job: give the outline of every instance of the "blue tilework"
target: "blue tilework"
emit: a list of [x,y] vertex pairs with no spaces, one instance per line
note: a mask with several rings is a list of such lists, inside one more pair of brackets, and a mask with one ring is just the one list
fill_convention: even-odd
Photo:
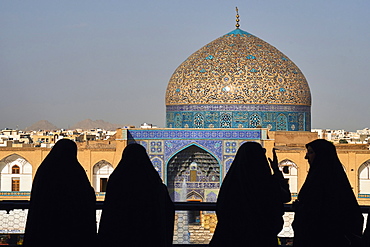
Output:
[[265,104],[196,104],[192,105],[170,105],[166,106],[166,112],[189,111],[269,111],[276,112],[274,111],[296,112],[305,112],[310,113],[311,106],[301,105],[293,105]]
[[161,129],[149,129],[145,130],[137,129],[129,129],[128,132],[128,140],[135,140],[136,142],[140,141],[140,145],[144,140],[182,140],[186,139],[191,140],[208,139],[206,140],[228,139],[253,140],[257,139],[261,139],[262,132],[267,130],[255,129],[257,130],[249,129],[227,129],[223,130],[209,129]]
[[167,164],[171,158],[179,152],[192,145],[195,145],[203,149],[216,158],[220,166],[220,176],[222,179],[230,167],[230,166],[240,145],[247,141],[252,141],[261,142],[261,139],[266,138],[267,129],[125,129],[121,131],[127,132],[128,143],[138,142],[145,147],[154,166],[163,180],[166,181],[167,171]]
[[165,158],[166,164],[175,154],[191,145],[195,145],[207,151],[217,159],[220,161],[222,160],[222,141],[218,140],[166,140],[165,143]]
[[162,165],[163,161],[162,160],[158,158],[155,158],[151,160],[152,163],[154,167],[159,174],[162,179]]
[[212,191],[206,195],[206,202],[217,202],[217,194]]
[[238,35],[242,35],[249,36],[253,35],[249,33],[238,28],[226,34],[227,35],[235,35],[233,36]]
[[209,105],[204,107],[195,105],[192,106],[189,105],[185,106],[173,106],[167,107],[166,126],[170,128],[253,128],[260,127],[269,129],[273,131],[281,130],[282,131],[311,131],[311,125],[310,106],[294,106],[272,105],[258,105],[250,106],[249,110],[246,104],[237,108],[236,105],[217,105],[220,107]]

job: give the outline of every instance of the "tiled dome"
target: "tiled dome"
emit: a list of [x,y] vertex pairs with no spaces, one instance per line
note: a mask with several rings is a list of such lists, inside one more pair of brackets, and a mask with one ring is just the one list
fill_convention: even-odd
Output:
[[166,93],[167,119],[167,127],[192,128],[235,128],[266,127],[272,130],[293,130],[310,131],[310,114],[311,98],[309,86],[304,76],[297,66],[285,55],[274,47],[253,35],[238,28],[209,43],[194,53],[177,68],[169,81]]

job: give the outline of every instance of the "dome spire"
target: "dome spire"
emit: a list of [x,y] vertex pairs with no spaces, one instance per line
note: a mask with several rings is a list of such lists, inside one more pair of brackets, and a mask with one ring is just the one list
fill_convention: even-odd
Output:
[[236,25],[235,25],[238,30],[240,26],[239,21],[240,21],[239,18],[238,7],[236,7]]

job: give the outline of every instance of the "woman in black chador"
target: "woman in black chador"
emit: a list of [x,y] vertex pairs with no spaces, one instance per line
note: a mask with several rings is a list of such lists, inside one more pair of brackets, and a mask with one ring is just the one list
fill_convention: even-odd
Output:
[[370,211],[369,209],[368,216],[366,226],[366,230],[365,228],[362,238],[362,242],[361,240],[362,244],[361,247],[369,247],[370,245]]
[[148,156],[144,147],[138,144],[129,144],[123,152],[121,160],[110,177],[108,182],[104,205],[99,228],[98,236],[100,246],[107,246],[112,247],[119,246],[142,247],[163,247],[172,246],[172,241],[174,225],[174,205],[170,198],[166,187],[163,183],[158,173],[153,166]]
[[218,197],[216,210],[218,222],[214,235],[209,245],[212,247],[254,247],[258,246],[265,247],[271,247],[278,246],[277,235],[281,230],[283,225],[283,221],[282,216],[284,212],[283,202],[290,201],[290,195],[289,188],[277,166],[277,158],[274,150],[274,160],[270,161],[275,175],[271,174],[270,166],[265,154],[265,150],[260,144],[253,142],[247,142],[240,147],[230,168],[222,184]]
[[76,246],[94,246],[96,239],[96,215],[95,206],[96,200],[94,191],[90,184],[85,171],[79,163],[77,159],[77,146],[72,140],[63,139],[58,141],[44,160],[39,167],[34,178],[31,192],[30,207],[28,214],[23,245],[27,247],[66,246],[72,247]]
[[357,246],[362,233],[363,219],[360,209],[342,165],[337,155],[335,147],[332,143],[322,139],[318,139],[310,143],[306,144],[307,152],[305,157],[310,165],[310,168],[306,180],[299,193],[298,200],[294,203],[295,207],[295,216],[293,224],[294,236],[294,247],[331,246],[340,247]]

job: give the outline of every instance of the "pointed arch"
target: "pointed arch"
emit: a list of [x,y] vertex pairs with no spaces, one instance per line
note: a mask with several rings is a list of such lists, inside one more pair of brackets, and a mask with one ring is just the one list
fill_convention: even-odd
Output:
[[249,118],[249,126],[252,128],[256,128],[262,124],[262,119],[260,115],[256,113],[252,114],[251,114]]
[[279,163],[279,168],[283,173],[285,179],[288,179],[289,183],[289,186],[291,193],[298,193],[298,168],[297,164],[289,159],[285,159],[280,162]]
[[193,124],[194,124],[194,128],[204,128],[204,118],[203,114],[198,112],[199,113],[195,113],[194,115]]
[[[166,178],[167,182],[167,186],[171,195],[176,195],[175,191],[179,191],[183,186],[182,184],[185,179],[186,183],[186,188],[199,188],[199,193],[204,195],[204,190],[209,187],[219,188],[220,178],[220,162],[208,151],[196,144],[192,143],[175,153],[169,160],[166,166],[167,174]],[[171,199],[176,200],[176,197]]]
[[162,167],[163,161],[157,157],[156,157],[151,160],[151,161],[155,169],[159,174],[159,175],[162,179],[163,181],[162,172]]
[[31,191],[32,183],[32,166],[25,158],[18,154],[14,153],[14,154],[9,155],[4,158],[0,160],[0,191]]
[[359,167],[358,172],[359,193],[360,194],[370,194],[370,159],[366,161]]
[[232,114],[229,112],[223,112],[225,113],[221,113],[220,118],[220,127],[223,128],[231,128],[232,126]]
[[94,190],[97,192],[105,192],[106,190],[106,186],[110,175],[113,171],[114,169],[111,163],[105,160],[100,160],[100,161],[96,163],[93,167],[93,177],[92,181]]
[[202,201],[204,200],[203,196],[199,193],[193,190],[187,194],[187,200],[194,201]]
[[276,125],[277,132],[278,131],[286,131],[288,130],[287,121],[287,117],[283,114],[282,113],[277,116]]
[[195,142],[188,143],[190,144],[185,145],[169,156],[167,160],[166,167],[167,169],[168,163],[168,162],[176,155],[182,151],[193,145],[199,147],[201,149],[202,149],[208,153],[214,158],[218,161],[219,164],[221,164],[221,162],[219,158],[215,155],[214,156],[213,152],[206,147],[203,146]]

